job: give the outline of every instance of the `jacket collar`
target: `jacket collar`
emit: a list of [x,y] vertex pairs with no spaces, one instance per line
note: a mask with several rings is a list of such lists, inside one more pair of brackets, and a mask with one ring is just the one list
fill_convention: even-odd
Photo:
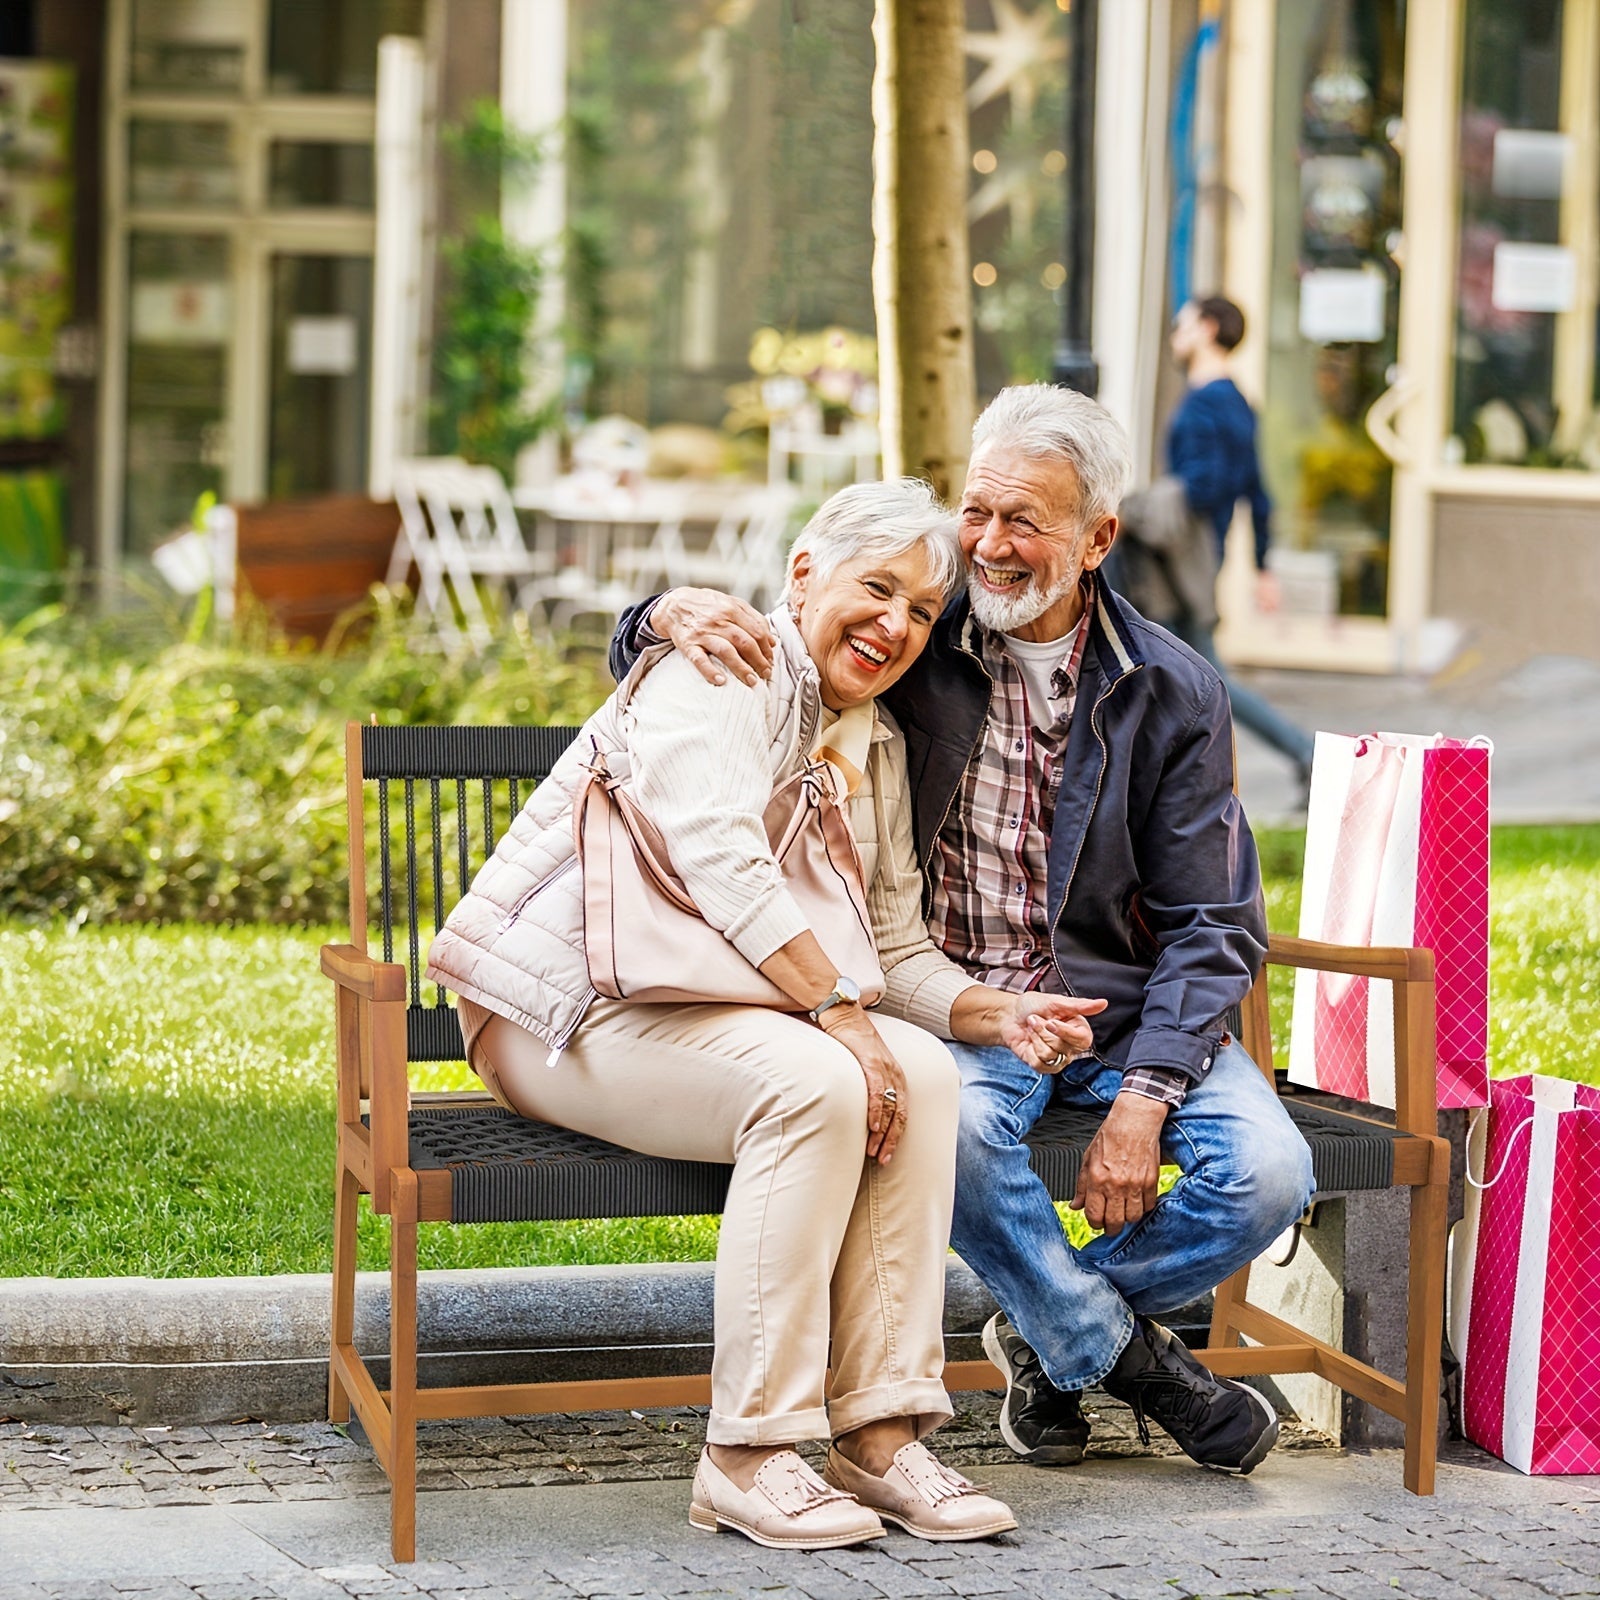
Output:
[[[1108,683],[1144,666],[1145,657],[1131,620],[1138,615],[1108,585],[1092,574],[1086,579],[1085,586],[1089,608],[1089,646],[1093,646],[1099,669]],[[968,597],[963,593],[947,608],[943,620],[951,640],[958,648],[975,657],[978,653],[973,632],[979,625],[972,614]]]

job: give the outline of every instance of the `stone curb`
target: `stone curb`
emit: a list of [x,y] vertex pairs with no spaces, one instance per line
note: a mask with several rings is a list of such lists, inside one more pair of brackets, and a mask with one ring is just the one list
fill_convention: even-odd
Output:
[[[252,1417],[294,1422],[324,1416],[332,1280],[325,1274],[219,1279],[0,1279],[0,1417],[60,1424],[200,1424]],[[713,1303],[711,1262],[617,1266],[486,1269],[419,1273],[419,1378],[429,1385],[643,1376],[709,1370]],[[975,1335],[995,1306],[969,1267],[952,1258],[947,1273],[945,1324],[952,1358],[978,1356]],[[357,1280],[356,1344],[367,1355],[387,1352],[388,1277],[364,1272]]]

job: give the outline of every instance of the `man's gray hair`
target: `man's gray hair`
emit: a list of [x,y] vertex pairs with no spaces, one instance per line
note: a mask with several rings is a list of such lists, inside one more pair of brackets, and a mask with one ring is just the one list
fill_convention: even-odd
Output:
[[1086,527],[1116,512],[1132,474],[1131,450],[1122,424],[1101,404],[1080,393],[1044,383],[1003,388],[975,421],[972,438],[974,455],[987,446],[1017,451],[1031,460],[1063,460],[1073,467],[1079,483],[1078,521]]
[[841,564],[864,557],[891,559],[918,545],[924,550],[931,578],[947,600],[965,579],[965,565],[959,542],[957,519],[926,482],[911,477],[850,485],[838,491],[820,506],[797,537],[790,551],[790,571],[796,556],[809,553],[813,580],[824,583]]

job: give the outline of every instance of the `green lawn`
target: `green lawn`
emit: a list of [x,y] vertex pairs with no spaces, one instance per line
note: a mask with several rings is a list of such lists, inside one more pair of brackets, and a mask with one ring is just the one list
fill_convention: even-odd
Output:
[[[172,927],[40,928],[0,924],[0,1002],[9,1021],[0,1050],[0,1275],[198,1275],[326,1270],[333,1147],[330,989],[315,968],[324,930]],[[1600,1081],[1600,828],[1498,829],[1495,836],[1492,1053],[1499,1072],[1535,1070]],[[428,1267],[706,1258],[715,1249],[713,1222],[672,1220],[423,1228],[422,1259]],[[1276,832],[1262,839],[1272,927],[1296,927],[1300,837]],[[434,1066],[413,1073],[418,1088],[451,1087],[468,1081],[465,1069]],[[363,1216],[362,1263],[383,1265],[383,1224]]]

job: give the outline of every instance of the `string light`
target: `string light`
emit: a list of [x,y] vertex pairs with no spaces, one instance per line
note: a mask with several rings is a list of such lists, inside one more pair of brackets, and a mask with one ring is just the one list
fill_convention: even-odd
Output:
[[995,171],[998,164],[998,158],[993,151],[986,149],[979,149],[973,153],[972,164],[975,170],[981,174],[989,174]]
[[998,274],[996,269],[990,262],[979,262],[972,268],[972,276],[976,284],[980,287],[986,288],[993,285],[997,280]]
[[1041,281],[1044,287],[1052,291],[1058,289],[1065,283],[1067,275],[1065,267],[1061,263],[1053,262],[1045,267],[1041,274]]
[[1065,153],[1059,150],[1049,150],[1041,160],[1041,171],[1048,177],[1058,177],[1065,172],[1067,165],[1067,159]]

